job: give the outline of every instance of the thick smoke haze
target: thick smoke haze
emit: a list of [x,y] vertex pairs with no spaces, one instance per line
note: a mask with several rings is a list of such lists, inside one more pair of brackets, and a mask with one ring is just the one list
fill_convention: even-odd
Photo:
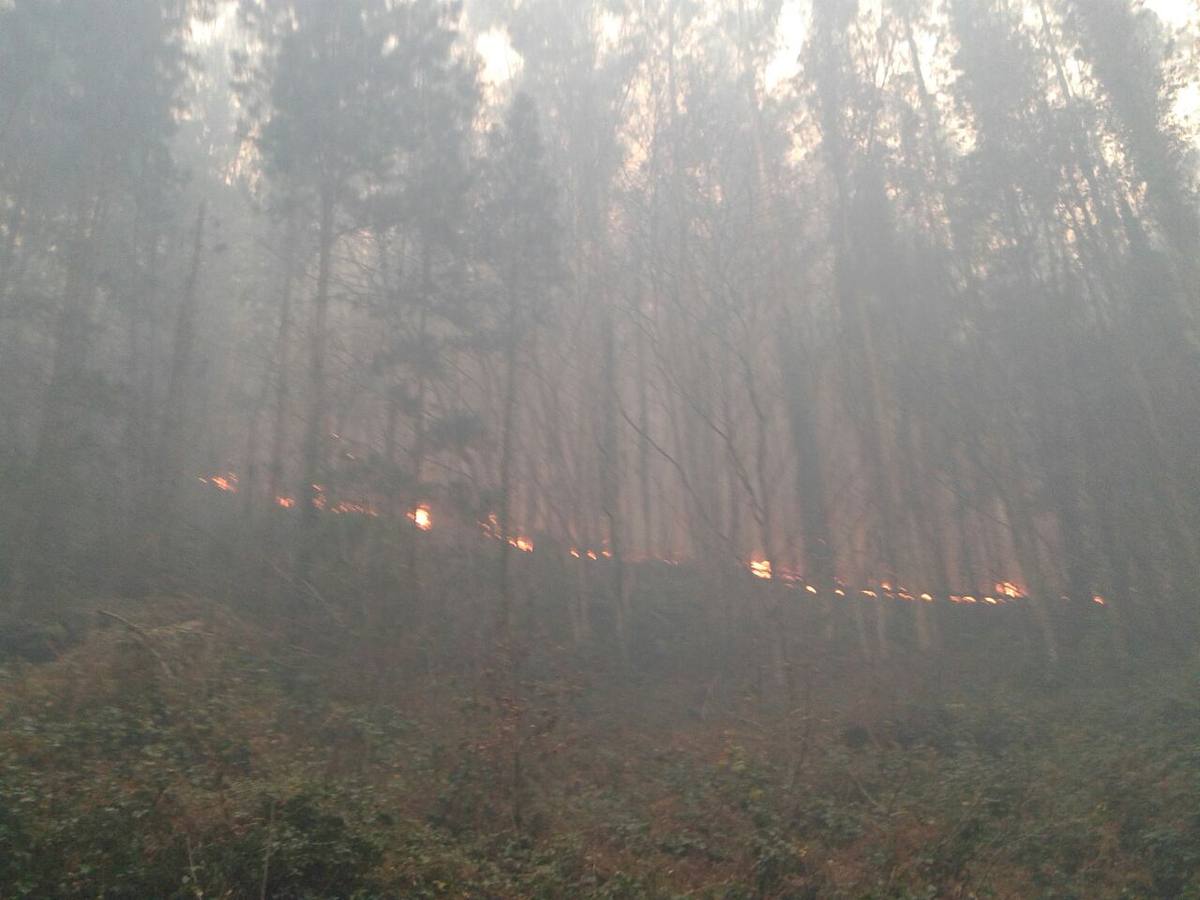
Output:
[[[14,733],[30,695],[75,696],[72,684],[152,686],[220,731],[240,714],[203,705],[278,668],[281,697],[305,680],[308,700],[412,716],[412,759],[438,746],[413,795],[456,799],[409,811],[443,836],[570,835],[550,748],[576,740],[582,768],[603,768],[582,734],[647,734],[656,715],[694,725],[696,746],[726,733],[725,768],[755,740],[777,792],[836,783],[872,817],[904,805],[882,774],[822,753],[913,749],[886,730],[920,702],[922,730],[988,704],[938,691],[1000,683],[1070,707],[1065,691],[1125,672],[1124,690],[1154,667],[1178,674],[1197,654],[1200,557],[1200,16],[1184,0],[645,0],[336,0],[0,0],[0,663],[1,734]],[[917,866],[890,824],[861,825],[856,838],[904,857],[888,870],[800,861],[798,824],[781,820],[749,850],[729,835],[663,852],[680,863],[656,882],[630,862],[628,896],[1192,896],[1200,877],[1173,855],[1170,876],[1105,859],[1048,885],[1017,849],[997,849],[994,868]],[[385,851],[342,870],[274,848],[344,802],[283,789],[292,757],[260,762],[282,781],[241,796],[243,824],[222,832],[209,806],[155,807],[153,833],[200,896],[443,896]],[[67,877],[50,862],[91,838],[47,838],[64,813],[46,797],[26,818],[1,819],[0,896],[168,896],[148,868],[120,889],[110,852]],[[590,896],[578,880],[534,890],[527,858],[488,889],[447,861],[446,896]],[[364,711],[352,742],[329,751],[331,779],[397,751]],[[417,711],[461,703],[462,720],[440,732]],[[13,737],[0,750],[18,785],[28,746]],[[1184,846],[1200,833],[1174,819],[1155,830]],[[145,672],[103,669],[118,658],[146,661]],[[265,718],[278,699],[237,697]],[[94,797],[80,808],[126,808]]]

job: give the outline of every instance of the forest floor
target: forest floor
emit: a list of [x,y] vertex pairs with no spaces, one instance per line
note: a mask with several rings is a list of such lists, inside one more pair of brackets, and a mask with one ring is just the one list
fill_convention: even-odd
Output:
[[83,636],[51,659],[0,662],[0,898],[671,897],[717,898],[1200,897],[1200,665],[1135,663],[1118,672],[1094,659],[1063,678],[990,676],[987,659],[975,659],[970,679],[947,667],[910,678],[906,660],[800,678],[787,703],[767,703],[752,685],[674,675],[612,678],[577,673],[523,681],[513,696],[480,677],[376,666],[367,652],[302,649],[291,637],[215,603],[176,599],[105,604]]

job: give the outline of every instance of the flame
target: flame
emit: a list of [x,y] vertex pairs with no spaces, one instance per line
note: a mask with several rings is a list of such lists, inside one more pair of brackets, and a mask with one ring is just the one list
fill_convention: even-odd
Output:
[[587,558],[591,560],[597,560],[598,558],[597,554],[592,550],[588,550],[586,554]]
[[806,584],[805,589],[808,593],[813,594],[818,594],[817,588],[810,584]]
[[1023,591],[1014,583],[1007,581],[995,583],[994,588],[996,593],[1002,596],[1012,598],[1018,598],[1023,596]]
[[845,590],[839,587],[835,589],[834,593],[838,596],[844,597],[846,594]]
[[933,598],[931,594],[927,593],[920,594],[920,599],[925,602],[932,602]]
[[534,545],[531,539],[522,536],[518,536],[509,539],[508,543],[515,548],[522,552],[532,553],[534,549]]
[[772,578],[772,565],[769,560],[761,559],[750,560],[749,566],[751,573],[756,577],[768,580]]
[[282,508],[287,509],[295,508],[296,502],[294,497],[282,495],[275,498],[275,503]]
[[421,504],[411,510],[407,514],[407,516],[419,530],[428,531],[432,529],[432,519],[431,510],[429,506],[425,504]]
[[577,548],[572,547],[569,552],[571,556],[577,559],[581,558],[581,554]]
[[1105,599],[1101,596],[1097,594],[1092,597],[1093,602],[1099,605],[1103,606],[1107,605]]
[[224,492],[237,493],[238,489],[238,476],[233,471],[215,474],[207,477],[203,476],[199,476],[199,480],[203,483],[208,484]]

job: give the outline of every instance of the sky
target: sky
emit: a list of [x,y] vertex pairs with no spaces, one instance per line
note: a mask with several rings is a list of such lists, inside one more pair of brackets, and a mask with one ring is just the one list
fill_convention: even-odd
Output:
[[[781,12],[778,30],[778,49],[765,74],[766,86],[770,89],[795,75],[798,70],[797,60],[803,45],[806,27],[806,11],[812,0],[785,0]],[[520,70],[521,58],[512,48],[503,30],[491,29],[477,38],[476,47],[484,62],[483,80],[489,85],[497,86],[511,79]],[[1145,6],[1155,12],[1168,25],[1174,27],[1184,24],[1189,16],[1197,14],[1198,0],[1143,0]],[[866,0],[865,5],[872,5],[872,0]]]
[[[803,45],[806,27],[806,11],[813,0],[783,0],[778,30],[778,48],[765,73],[765,84],[769,90],[794,76],[798,70],[797,60]],[[513,49],[504,30],[494,28],[479,34],[474,45],[483,62],[482,81],[491,90],[500,89],[517,75],[521,68],[521,58]],[[1175,27],[1184,24],[1190,16],[1200,16],[1200,0],[1143,0],[1143,5],[1152,10],[1169,26]],[[228,4],[213,23],[195,26],[193,37],[199,42],[205,43],[232,26],[235,15],[235,4]],[[1200,85],[1193,85],[1180,99],[1180,112],[1191,117],[1200,109]],[[879,0],[864,0],[864,5],[873,5]]]
[[[805,34],[806,11],[812,0],[785,0],[781,12],[778,32],[779,46],[774,59],[768,66],[765,78],[768,88],[795,75],[798,69],[796,61],[802,48]],[[1181,25],[1187,20],[1188,16],[1196,13],[1197,0],[1144,0],[1144,5],[1158,14],[1165,23],[1173,27]],[[863,5],[874,5],[869,1]]]

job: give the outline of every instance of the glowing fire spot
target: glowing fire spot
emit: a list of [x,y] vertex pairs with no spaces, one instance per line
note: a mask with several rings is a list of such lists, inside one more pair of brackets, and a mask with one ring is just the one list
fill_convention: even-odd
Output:
[[923,593],[920,595],[920,599],[925,602],[932,602],[933,598],[929,593]]
[[1098,595],[1094,595],[1092,598],[1093,602],[1099,605],[1104,606],[1106,605],[1106,601],[1102,596]]
[[588,550],[586,554],[587,558],[591,560],[597,560],[598,558],[597,554],[593,550]]
[[812,585],[806,583],[805,589],[809,594],[814,594],[818,593],[817,589]]
[[770,560],[756,560],[750,560],[749,566],[751,573],[756,577],[768,580],[772,578],[772,566]]
[[216,474],[208,477],[200,476],[199,479],[202,483],[208,484],[224,492],[235,493],[238,491],[238,477],[233,471],[221,474]]
[[846,593],[845,590],[841,588],[836,588],[834,592],[837,596],[845,597]]
[[1022,596],[1023,592],[1016,584],[1006,581],[996,583],[994,589],[996,593],[1002,596],[1012,598],[1018,598]]
[[417,528],[423,531],[429,531],[432,527],[432,517],[430,507],[422,503],[407,513],[407,517],[412,521]]
[[864,589],[859,592],[864,596],[873,598],[877,598],[878,594],[874,591],[869,589]]
[[580,553],[577,548],[571,548],[569,552],[571,556],[577,559],[582,557]]
[[510,539],[508,543],[520,551],[528,553],[533,552],[534,548],[533,542],[529,539],[525,537],[518,536]]
[[282,508],[287,509],[295,508],[296,503],[295,498],[288,496],[277,496],[275,499],[276,504]]

